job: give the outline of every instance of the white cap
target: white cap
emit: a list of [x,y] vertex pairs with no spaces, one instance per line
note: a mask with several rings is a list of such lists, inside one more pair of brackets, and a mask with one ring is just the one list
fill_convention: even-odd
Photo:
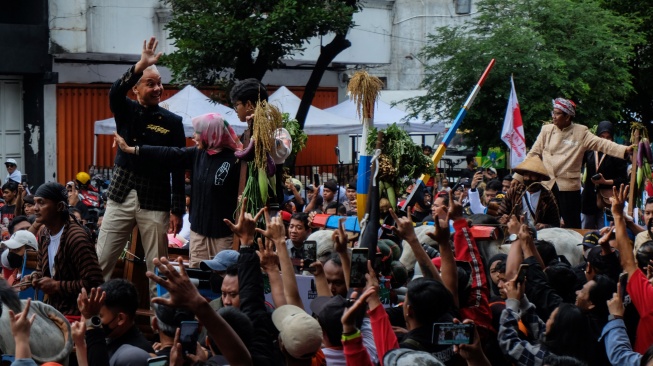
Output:
[[32,233],[26,230],[21,230],[16,232],[12,235],[10,239],[0,242],[4,245],[10,249],[16,249],[26,245],[37,251],[38,251],[38,246],[36,238]]
[[16,165],[17,167],[17,163],[16,160],[12,158],[8,158],[5,162],[5,165],[10,164]]
[[283,305],[275,310],[272,315],[272,319],[275,326],[280,331],[280,337],[287,352],[293,357],[299,359],[311,357],[321,348],[322,340],[322,330],[317,320],[307,314],[305,310],[293,305]]

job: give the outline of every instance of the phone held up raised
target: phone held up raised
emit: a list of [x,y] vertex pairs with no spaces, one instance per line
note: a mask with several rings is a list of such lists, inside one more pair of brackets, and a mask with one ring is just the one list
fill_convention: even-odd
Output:
[[350,275],[350,288],[363,287],[366,285],[365,275],[367,272],[367,264],[369,253],[369,248],[354,248],[352,251],[352,257]]
[[466,324],[460,323],[433,323],[432,342],[433,344],[442,345],[447,345],[470,344],[474,342],[474,331],[475,327],[473,323]]
[[180,328],[180,340],[184,354],[195,354],[196,350],[197,343],[199,335],[199,323],[196,321],[182,321]]

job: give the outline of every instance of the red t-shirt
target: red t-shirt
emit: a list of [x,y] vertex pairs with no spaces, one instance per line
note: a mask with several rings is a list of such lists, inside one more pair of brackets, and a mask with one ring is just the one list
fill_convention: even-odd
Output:
[[636,332],[636,338],[634,350],[643,355],[653,343],[653,287],[648,281],[643,272],[638,268],[628,280],[627,291],[640,316],[640,320]]

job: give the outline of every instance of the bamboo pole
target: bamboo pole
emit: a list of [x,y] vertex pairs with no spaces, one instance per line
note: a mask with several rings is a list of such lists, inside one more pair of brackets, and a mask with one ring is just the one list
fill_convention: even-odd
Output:
[[[631,170],[630,186],[628,202],[628,215],[632,217],[635,205],[635,192],[638,191],[637,186],[637,154],[633,153],[631,160],[632,167]],[[631,141],[631,145],[638,146],[640,139],[640,129],[635,129],[633,136],[633,140]],[[639,192],[636,193],[639,194]]]

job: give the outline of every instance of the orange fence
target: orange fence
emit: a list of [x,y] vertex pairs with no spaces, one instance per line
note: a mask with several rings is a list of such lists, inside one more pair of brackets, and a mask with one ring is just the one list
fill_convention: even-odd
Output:
[[[57,89],[57,181],[63,184],[73,178],[78,171],[87,171],[93,160],[94,128],[95,121],[113,117],[109,107],[108,93],[110,84],[59,84]],[[310,136],[306,148],[298,155],[297,165],[328,164],[336,163],[335,154],[329,154],[337,143],[337,135],[329,136]],[[101,167],[112,167],[116,151],[112,146],[114,137],[107,135],[97,135],[97,165]],[[319,88],[312,104],[319,108],[327,108],[337,104],[337,88]],[[167,85],[161,99],[166,100],[180,90]],[[303,95],[303,88],[290,87],[291,91],[300,97]],[[200,89],[207,96],[218,91],[212,88]],[[268,92],[272,93],[277,87],[270,87]],[[187,145],[192,146],[193,142],[187,138]]]

